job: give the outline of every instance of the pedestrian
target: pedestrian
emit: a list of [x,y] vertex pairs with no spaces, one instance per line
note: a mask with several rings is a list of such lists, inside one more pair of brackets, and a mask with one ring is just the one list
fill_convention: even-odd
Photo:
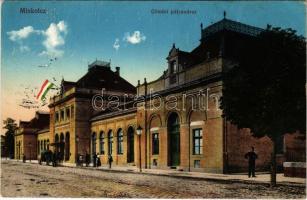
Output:
[[23,155],[23,163],[27,162],[26,161],[26,157],[24,153]]
[[47,152],[46,159],[46,165],[48,165],[48,167],[51,160],[52,153],[49,149]]
[[58,156],[56,152],[54,151],[52,155],[52,163],[53,167],[56,167],[57,165],[57,156]]
[[100,167],[101,165],[101,161],[99,155],[97,155],[97,165],[95,166]]
[[111,169],[112,164],[113,160],[112,155],[110,153],[108,157],[109,169]]
[[93,155],[93,167],[96,167],[97,161],[97,154],[95,152]]
[[80,166],[80,154],[77,154],[76,159],[76,166]]
[[85,163],[86,161],[86,167],[88,167],[90,162],[90,156],[86,151]]
[[251,147],[251,151],[249,151],[249,152],[245,154],[245,159],[248,159],[248,177],[256,177],[255,174],[255,162],[258,157],[258,156],[254,151],[254,147]]

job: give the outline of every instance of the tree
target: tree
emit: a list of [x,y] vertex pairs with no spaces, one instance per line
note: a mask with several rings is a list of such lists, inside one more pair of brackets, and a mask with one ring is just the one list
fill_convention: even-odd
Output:
[[221,107],[223,110],[223,114],[226,119],[240,128],[249,128],[254,137],[260,137],[267,136],[271,139],[273,146],[271,161],[271,186],[276,186],[276,143],[277,139],[287,133],[299,132],[305,134],[305,124],[306,120],[305,116],[306,106],[305,86],[306,66],[306,41],[302,36],[298,36],[294,30],[290,29],[273,28],[269,26],[262,32],[249,44],[244,47],[239,58],[236,66],[224,72],[223,79],[223,96],[221,99]]
[[3,120],[4,127],[2,128],[7,129],[7,130],[5,134],[5,147],[7,151],[8,156],[11,158],[13,158],[14,154],[14,135],[15,131],[17,128],[17,124],[16,124],[14,119],[10,118],[5,119],[7,120]]

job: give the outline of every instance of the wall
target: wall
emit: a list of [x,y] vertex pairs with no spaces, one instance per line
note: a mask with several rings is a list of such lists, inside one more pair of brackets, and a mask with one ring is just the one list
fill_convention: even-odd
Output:
[[[127,139],[127,135],[129,127],[132,127],[134,131],[134,161],[136,161],[137,155],[137,148],[138,146],[136,132],[135,133],[136,127],[136,113],[133,113],[122,116],[115,117],[104,120],[100,120],[95,122],[92,122],[91,127],[91,135],[96,132],[96,151],[99,155],[102,164],[108,164],[108,153],[109,155],[108,146],[108,134],[111,130],[113,134],[113,146],[112,150],[113,164],[116,165],[125,165],[128,163],[127,160],[128,155],[127,154],[128,149]],[[117,148],[118,140],[118,132],[121,128],[123,132],[123,154],[118,154]],[[104,147],[103,145],[104,153],[100,151],[100,133],[104,133]],[[93,139],[91,142],[91,150],[93,143]],[[133,161],[132,165],[136,165]]]

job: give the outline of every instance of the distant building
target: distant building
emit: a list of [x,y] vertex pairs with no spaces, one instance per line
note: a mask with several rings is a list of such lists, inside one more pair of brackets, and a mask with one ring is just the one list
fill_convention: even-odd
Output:
[[37,159],[37,132],[42,129],[49,126],[49,113],[45,113],[43,112],[37,111],[34,118],[29,121],[21,121],[19,122],[19,126],[15,133],[15,159],[22,159],[24,154],[26,157],[26,159],[30,159],[32,160]]
[[1,157],[8,157],[7,146],[6,148],[5,139],[6,139],[5,135],[1,135]]

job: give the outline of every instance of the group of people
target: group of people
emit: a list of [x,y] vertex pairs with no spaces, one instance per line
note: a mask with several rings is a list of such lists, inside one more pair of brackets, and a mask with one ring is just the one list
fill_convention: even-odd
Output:
[[[92,157],[93,168],[94,167],[100,167],[101,165],[101,161],[98,154],[96,153],[94,153]],[[84,159],[86,167],[88,167],[91,161],[91,159],[90,154],[86,153],[85,156],[85,161]],[[82,156],[79,154],[78,153],[77,160],[77,166],[81,166],[83,162],[83,156]],[[109,168],[111,168],[113,160],[112,155],[110,155],[109,154],[108,159]]]
[[46,163],[48,166],[50,162],[52,162],[52,166],[55,167],[59,164],[57,163],[62,160],[62,156],[60,152],[54,151],[52,152],[51,150],[47,150],[47,151],[41,153],[39,161],[39,164],[42,164],[42,162],[46,162]]

